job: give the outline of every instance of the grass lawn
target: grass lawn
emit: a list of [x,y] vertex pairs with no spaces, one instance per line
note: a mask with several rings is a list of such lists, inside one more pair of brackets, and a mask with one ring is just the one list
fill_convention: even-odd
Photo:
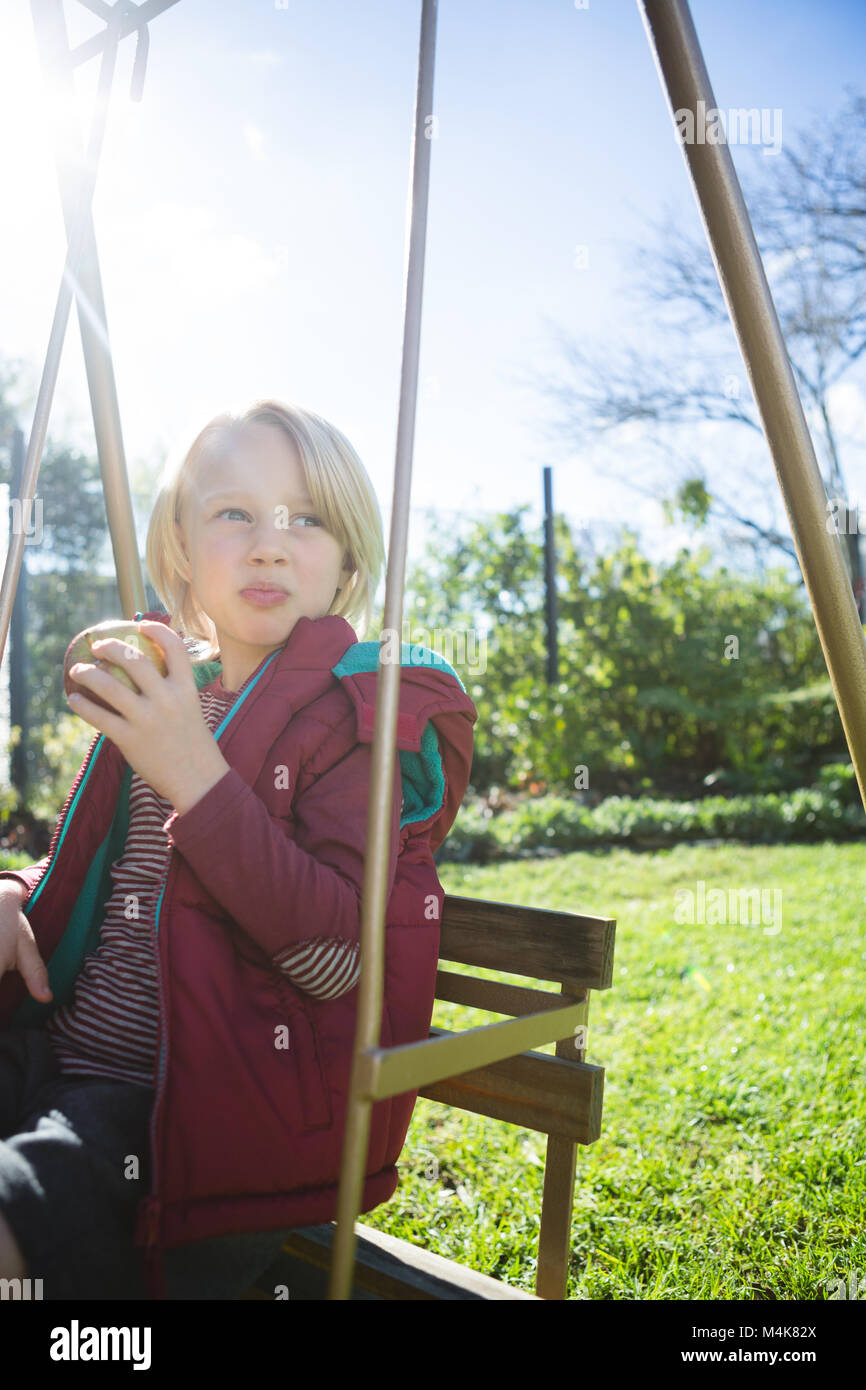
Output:
[[[866,1274],[864,1103],[866,862],[860,844],[755,847],[727,844],[681,846],[651,854],[586,852],[484,868],[443,863],[438,872],[446,892],[616,917],[617,937],[613,987],[591,995],[587,1060],[606,1068],[601,1139],[578,1150],[569,1299],[810,1300],[825,1298],[827,1280]],[[401,1164],[402,1181],[391,1201],[360,1218],[366,1223],[533,1292],[546,1136],[418,1099]],[[758,888],[782,891],[781,925],[679,925],[674,891],[695,887],[699,879],[710,889]],[[493,1015],[437,1002],[433,1024],[454,1029],[490,1022]]]

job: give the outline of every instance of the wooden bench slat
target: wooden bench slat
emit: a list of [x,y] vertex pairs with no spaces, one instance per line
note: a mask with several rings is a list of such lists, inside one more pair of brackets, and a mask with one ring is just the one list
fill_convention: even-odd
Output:
[[437,970],[435,999],[515,1017],[547,1008],[587,1000],[587,990],[578,991],[571,995],[565,992],[545,991],[467,975],[459,975],[451,971]]
[[[419,1089],[418,1094],[428,1099],[587,1145],[596,1141],[600,1135],[603,1098],[604,1068],[547,1054],[531,1051]],[[447,1030],[431,1028],[431,1036],[447,1035]]]
[[569,990],[609,988],[612,983],[615,919],[552,911],[466,898],[445,894],[440,936],[440,959],[561,983]]
[[[372,1296],[387,1300],[429,1301],[482,1300],[536,1300],[536,1295],[509,1286],[500,1281],[358,1222],[356,1226],[356,1257],[353,1286]],[[323,1271],[330,1271],[334,1224],[321,1225],[292,1231],[282,1249],[289,1260],[297,1260]]]

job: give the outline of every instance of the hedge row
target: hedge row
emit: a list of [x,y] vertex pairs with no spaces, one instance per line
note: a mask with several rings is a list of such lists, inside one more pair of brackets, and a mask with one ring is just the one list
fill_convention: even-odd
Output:
[[487,862],[491,860],[535,856],[608,844],[628,845],[638,848],[657,848],[683,841],[723,838],[766,844],[796,840],[845,839],[866,835],[866,816],[859,801],[849,801],[820,786],[787,793],[732,797],[712,796],[694,802],[613,796],[590,809],[575,798],[551,795],[526,801],[519,809],[492,814],[482,803],[465,803],[436,860]]

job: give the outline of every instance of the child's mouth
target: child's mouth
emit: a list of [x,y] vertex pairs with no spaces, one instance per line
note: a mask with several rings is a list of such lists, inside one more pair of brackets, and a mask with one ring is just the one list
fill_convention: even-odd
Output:
[[251,588],[241,591],[241,597],[258,606],[272,606],[286,601],[290,595],[281,590],[267,590]]

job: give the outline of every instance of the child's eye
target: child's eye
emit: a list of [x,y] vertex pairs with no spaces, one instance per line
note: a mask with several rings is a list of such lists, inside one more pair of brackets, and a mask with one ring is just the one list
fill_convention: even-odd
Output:
[[[295,520],[309,521],[315,526],[321,527],[323,523],[320,518],[311,514],[302,514],[295,518]],[[215,516],[220,517],[230,513],[236,513],[244,517],[250,515],[242,509],[234,507],[227,507],[219,511]]]

